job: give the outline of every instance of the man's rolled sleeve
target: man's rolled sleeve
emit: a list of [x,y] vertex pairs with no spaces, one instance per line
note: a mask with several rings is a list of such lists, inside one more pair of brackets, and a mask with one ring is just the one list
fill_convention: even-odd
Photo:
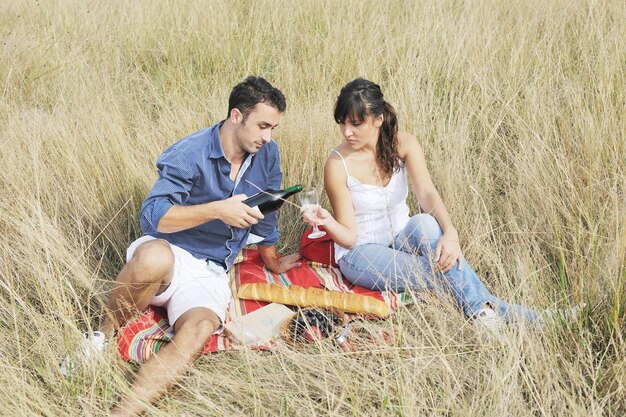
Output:
[[153,234],[157,232],[158,226],[161,219],[165,214],[173,205],[168,199],[160,198],[156,198],[149,201],[146,200],[142,206],[141,212],[140,225],[142,231],[147,234]]
[[186,155],[182,152],[177,152],[176,149],[169,149],[161,155],[157,161],[157,168],[159,172],[159,177],[153,186],[148,196],[144,201],[141,208],[140,225],[143,232],[147,234],[156,234],[160,220],[173,205],[183,205],[189,197],[189,193],[193,185],[194,172],[193,167]]

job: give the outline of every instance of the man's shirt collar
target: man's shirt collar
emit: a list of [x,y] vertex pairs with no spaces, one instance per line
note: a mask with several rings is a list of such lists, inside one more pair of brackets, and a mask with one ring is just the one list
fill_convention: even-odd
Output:
[[[222,158],[226,159],[220,140],[219,130],[222,125],[225,122],[223,121],[214,126],[213,130],[211,133],[210,139],[211,149],[209,155],[209,159],[218,159]],[[247,164],[246,165],[250,163],[255,154],[247,154],[244,160]]]
[[218,123],[214,126],[213,132],[211,133],[210,140],[211,149],[209,155],[209,159],[216,159],[225,158],[225,156],[220,140],[219,130],[224,122],[223,120],[222,122]]

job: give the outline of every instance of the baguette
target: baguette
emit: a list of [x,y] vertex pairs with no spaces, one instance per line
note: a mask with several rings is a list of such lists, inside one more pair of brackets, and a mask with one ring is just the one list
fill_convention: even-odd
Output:
[[238,291],[238,297],[244,299],[249,299],[268,302],[274,302],[289,305],[304,307],[331,307],[349,313],[372,315],[384,318],[388,317],[390,313],[388,305],[384,302],[375,298],[358,294],[335,291],[325,290],[317,288],[305,288],[296,285],[286,286],[263,283],[242,284]]

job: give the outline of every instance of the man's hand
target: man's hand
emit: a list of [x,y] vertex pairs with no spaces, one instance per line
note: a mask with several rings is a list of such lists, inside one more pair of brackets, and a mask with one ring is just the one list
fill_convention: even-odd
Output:
[[276,258],[276,262],[272,265],[267,265],[265,266],[273,272],[278,274],[283,273],[293,268],[301,266],[300,258],[301,260],[301,255],[298,253],[289,255],[283,256],[279,258]]
[[266,268],[277,274],[283,273],[295,267],[298,267],[302,264],[298,261],[302,258],[299,253],[283,256],[279,258],[275,254],[275,245],[269,246],[258,245],[257,247]]
[[436,248],[434,261],[436,262],[436,266],[439,271],[445,273],[452,269],[458,260],[458,269],[462,271],[463,265],[463,257],[460,246],[458,234],[455,230],[451,232],[447,232],[443,234],[438,243]]
[[256,208],[252,208],[242,202],[248,197],[244,194],[239,194],[219,202],[219,219],[223,221],[227,225],[238,228],[246,228],[258,223],[258,221],[264,218],[263,214]]

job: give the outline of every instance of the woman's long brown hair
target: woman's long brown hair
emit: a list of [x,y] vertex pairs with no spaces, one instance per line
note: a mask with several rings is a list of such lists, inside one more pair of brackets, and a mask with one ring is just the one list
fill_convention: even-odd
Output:
[[398,125],[396,112],[392,105],[385,100],[379,85],[362,78],[357,78],[344,86],[341,90],[336,103],[334,113],[334,119],[339,124],[347,119],[362,122],[369,116],[376,117],[383,114],[383,122],[379,132],[377,144],[377,157],[376,161],[384,178],[388,178],[400,169],[400,160],[398,152]]

